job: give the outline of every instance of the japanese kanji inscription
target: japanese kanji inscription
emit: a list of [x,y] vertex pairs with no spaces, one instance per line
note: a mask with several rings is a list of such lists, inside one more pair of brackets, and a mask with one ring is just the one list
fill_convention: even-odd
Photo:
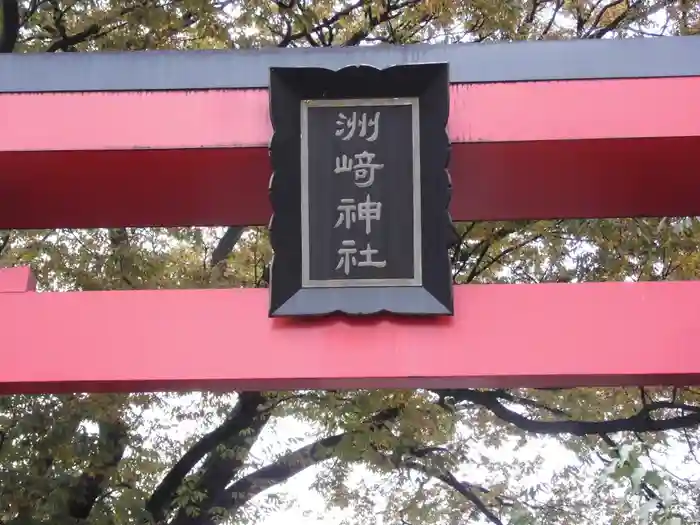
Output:
[[270,316],[322,315],[331,313],[366,314],[381,312],[418,315],[450,315],[452,311],[451,273],[448,254],[453,231],[447,208],[451,191],[446,166],[450,148],[445,129],[449,105],[447,65],[430,64],[423,66],[402,66],[381,70],[365,67],[352,67],[336,72],[312,68],[272,68],[270,92],[274,133],[270,148],[273,167],[270,194],[274,214],[270,224],[273,251]]
[[418,121],[418,99],[350,100],[307,101],[302,104],[302,157],[301,166],[302,188],[302,287],[357,286],[403,286],[420,285],[420,174]]

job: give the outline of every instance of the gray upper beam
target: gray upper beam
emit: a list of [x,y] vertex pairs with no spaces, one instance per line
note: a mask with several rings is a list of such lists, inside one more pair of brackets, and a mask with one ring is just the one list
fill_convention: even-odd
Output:
[[273,66],[310,66],[337,69],[347,65],[364,64],[380,67],[426,62],[449,62],[451,83],[511,82],[516,81],[700,76],[700,38],[682,37],[663,37],[620,40],[579,40],[513,43],[391,46],[387,45],[340,48],[267,49],[226,51],[169,51],[70,53],[51,54],[45,53],[0,55],[0,92],[58,92],[81,91],[172,90],[265,88],[268,84],[269,68]]

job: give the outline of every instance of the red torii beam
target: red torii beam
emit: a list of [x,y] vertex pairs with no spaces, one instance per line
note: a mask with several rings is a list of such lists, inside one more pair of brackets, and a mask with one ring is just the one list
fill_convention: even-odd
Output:
[[[608,41],[239,52],[167,52],[0,56],[0,196],[0,228],[25,228],[266,224],[271,214],[266,192],[270,174],[267,146],[270,135],[265,84],[269,66],[312,65],[336,69],[354,63],[381,65],[448,60],[451,68],[452,214],[455,220],[480,220],[700,215],[700,183],[695,152],[700,146],[700,40],[685,38]],[[700,328],[689,306],[700,291],[700,283],[612,283],[561,285],[469,285],[455,288],[455,318],[432,320],[384,319],[268,320],[266,291],[251,289],[108,292],[36,293],[27,269],[0,271],[0,307],[4,336],[1,349],[0,392],[117,391],[199,388],[255,389],[462,386],[553,386],[691,383],[700,378],[700,356],[695,350]]]

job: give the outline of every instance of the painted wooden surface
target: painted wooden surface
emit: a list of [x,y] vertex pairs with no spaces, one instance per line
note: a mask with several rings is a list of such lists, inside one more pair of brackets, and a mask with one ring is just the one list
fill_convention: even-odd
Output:
[[[0,127],[0,181],[5,205],[0,209],[1,228],[84,227],[116,226],[265,225],[271,216],[267,190],[271,171],[267,147],[271,134],[265,89],[191,92],[52,94],[0,94],[0,113],[13,124]],[[700,179],[697,175],[697,152],[700,148],[700,77],[458,85],[451,86],[451,114],[448,129],[453,144],[450,165],[453,189],[450,212],[456,221],[483,220],[700,215]],[[43,121],[61,122],[61,132],[35,124],[32,113]],[[100,132],[90,132],[92,119]]]
[[[201,389],[226,389],[483,387],[688,384],[700,382],[700,355],[697,351],[700,329],[695,309],[687,307],[700,295],[700,282],[654,282],[648,283],[541,284],[531,285],[467,285],[455,287],[455,317],[425,320],[380,318],[311,320],[267,319],[267,290],[258,289],[180,290],[48,293],[0,293],[0,315],[3,320],[2,366],[0,370],[0,392],[127,391]],[[0,284],[6,273],[12,270],[0,270]]]

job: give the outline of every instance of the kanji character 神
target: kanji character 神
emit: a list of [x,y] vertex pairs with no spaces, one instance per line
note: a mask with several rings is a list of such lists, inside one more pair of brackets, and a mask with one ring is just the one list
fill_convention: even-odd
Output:
[[341,199],[341,203],[337,208],[339,215],[334,227],[335,229],[345,223],[346,229],[350,229],[352,224],[358,221],[364,221],[366,234],[371,234],[371,221],[381,220],[381,213],[382,203],[372,201],[370,195],[367,195],[366,200],[358,203],[353,199]]

